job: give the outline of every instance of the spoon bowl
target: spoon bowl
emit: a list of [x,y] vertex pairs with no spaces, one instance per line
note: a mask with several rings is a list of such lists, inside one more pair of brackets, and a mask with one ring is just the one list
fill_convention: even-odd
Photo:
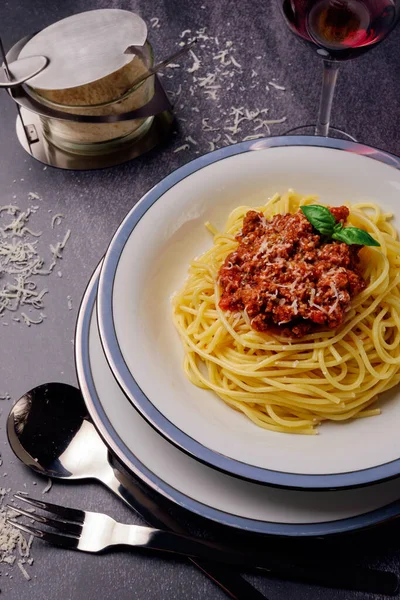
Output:
[[7,434],[10,445],[15,454],[23,463],[42,475],[54,478],[67,479],[102,478],[102,474],[108,465],[107,448],[90,421],[81,392],[73,386],[59,383],[49,383],[37,387],[23,395],[15,404],[10,411],[7,422]]

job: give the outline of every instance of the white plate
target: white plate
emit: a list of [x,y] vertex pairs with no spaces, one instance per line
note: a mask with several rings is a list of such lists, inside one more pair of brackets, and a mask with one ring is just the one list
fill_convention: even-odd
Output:
[[400,514],[400,478],[363,488],[337,491],[304,491],[275,488],[246,481],[217,471],[191,458],[164,439],[139,414],[121,391],[108,365],[101,346],[95,310],[95,304],[99,269],[97,269],[83,299],[78,321],[75,346],[78,378],[89,413],[101,436],[126,468],[144,481],[155,490],[179,505],[206,518],[247,531],[288,536],[308,536],[325,535],[359,529],[376,524]]
[[210,236],[204,225],[206,220],[221,228],[231,210],[241,204],[259,205],[276,192],[283,192],[291,187],[303,194],[318,194],[323,203],[337,205],[344,202],[373,201],[397,215],[400,211],[400,159],[367,147],[343,141],[293,137],[271,139],[232,146],[198,159],[176,171],[151,190],[131,211],[115,234],[105,257],[100,279],[98,301],[100,333],[106,356],[117,380],[135,407],[164,436],[195,458],[224,471],[256,481],[294,487],[348,487],[377,481],[400,474],[400,399],[397,391],[386,397],[381,416],[342,424],[325,423],[320,427],[318,436],[300,436],[276,433],[259,428],[242,414],[231,409],[212,392],[198,388],[188,381],[182,369],[183,348],[172,321],[171,296],[182,284],[187,274],[189,261],[211,246]]

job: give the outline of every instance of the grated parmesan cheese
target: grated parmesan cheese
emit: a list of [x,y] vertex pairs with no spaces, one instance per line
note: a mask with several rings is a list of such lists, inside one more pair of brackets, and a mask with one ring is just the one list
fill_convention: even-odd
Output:
[[315,302],[316,291],[315,288],[312,288],[310,292],[309,305],[309,306],[313,307],[327,315],[329,314],[325,309]]
[[31,579],[30,575],[28,573],[25,568],[24,569],[23,562],[20,560],[18,560],[18,566],[21,572],[27,581],[30,581]]
[[42,489],[42,494],[45,494],[49,492],[52,486],[52,481],[49,477],[48,480],[47,484],[43,490]]
[[209,118],[203,118],[202,121],[202,130],[207,132],[208,131],[217,131],[220,129],[218,128],[214,128],[212,127],[208,124]]
[[[62,252],[70,236],[69,229],[62,242],[49,246],[52,253],[52,261],[47,269],[45,265],[46,260],[39,255],[38,238],[42,236],[42,232],[33,231],[29,226],[32,215],[39,209],[38,205],[22,211],[18,206],[7,204],[0,207],[0,274],[3,284],[0,290],[0,317],[7,312],[17,313],[26,306],[41,311],[44,307],[43,297],[49,292],[46,288],[38,288],[39,277],[51,274],[58,260],[62,258]],[[21,320],[28,326],[43,322],[43,315],[37,319],[29,316],[24,312],[17,316],[13,316],[12,321],[17,322]],[[60,224],[64,215],[57,214],[51,221],[51,228]],[[41,198],[38,194],[31,192],[27,195],[29,200]]]
[[37,320],[35,320],[31,318],[23,312],[22,311],[21,316],[26,325],[29,327],[33,324],[39,324],[43,322],[43,317],[41,317]]
[[193,63],[192,67],[190,67],[187,71],[190,73],[196,72],[200,67],[200,61],[194,52],[190,49],[189,52],[192,57],[194,62]]
[[242,68],[241,66],[236,60],[233,56],[231,56],[230,60],[233,65],[240,69]]
[[[213,34],[211,28],[201,27],[195,29],[186,29],[181,32],[177,46],[197,40],[202,42],[198,47],[204,50],[200,58],[192,49],[188,52],[189,64],[185,69],[171,68],[168,76],[170,92],[175,99],[179,97],[181,102],[175,108],[178,121],[182,124],[182,140],[195,139],[196,144],[189,140],[189,148],[186,144],[176,147],[174,152],[189,151],[192,156],[207,151],[212,151],[222,146],[246,140],[255,140],[279,131],[273,130],[286,121],[286,117],[279,115],[277,119],[270,109],[265,107],[249,106],[255,88],[263,89],[271,79],[271,90],[269,98],[282,88],[271,75],[271,71],[266,68],[266,73],[243,64],[237,59],[239,48],[232,36],[226,37],[226,33],[219,31],[217,36]],[[243,92],[243,106],[229,108],[227,101],[231,89]],[[211,110],[205,115],[203,109],[205,101],[219,110]],[[203,134],[202,139],[196,139],[192,132],[201,128]],[[220,130],[225,133],[217,139],[212,132]],[[203,101],[196,106],[192,99],[199,96]],[[262,56],[257,56],[255,60],[261,60]]]
[[334,282],[330,282],[330,286],[332,291],[333,291],[335,297],[335,301],[334,303],[330,308],[328,314],[331,315],[336,309],[338,305],[339,301],[339,294]]
[[[33,565],[33,559],[30,555],[33,539],[33,535],[27,540],[21,531],[12,526],[7,520],[10,518],[19,518],[20,515],[5,505],[6,496],[11,493],[11,489],[0,488],[0,568],[2,563],[8,567],[13,567],[16,563],[20,571],[24,578],[28,581],[32,579],[24,566],[26,564]],[[12,578],[8,570],[4,574]],[[11,501],[15,501],[12,497]]]
[[66,217],[62,214],[57,214],[52,217],[51,225],[52,228],[53,230],[55,225],[60,225],[62,219]]
[[250,141],[265,137],[264,136],[264,134],[260,134],[255,134],[247,136],[243,138],[243,141]]
[[229,50],[227,49],[226,49],[218,52],[213,58],[215,60],[219,60],[222,64],[227,65],[231,64],[230,63],[229,59],[227,59],[227,55],[229,54]]
[[180,146],[174,150],[174,153],[177,153],[182,151],[189,150],[190,147],[189,144],[182,144],[184,145]]
[[298,313],[298,303],[297,299],[294,299],[291,305],[290,304],[290,308],[292,308],[295,315],[299,314]]
[[283,86],[281,86],[277,84],[272,81],[269,81],[268,84],[274,88],[278,90],[286,91],[285,90],[287,89]]
[[217,94],[216,90],[208,89],[206,89],[205,92],[206,96],[207,94],[208,99],[211,99],[216,101],[218,98],[217,99]]
[[230,136],[227,134],[225,134],[225,136],[227,140],[229,143],[230,144],[236,144],[237,142],[237,140],[235,140]]

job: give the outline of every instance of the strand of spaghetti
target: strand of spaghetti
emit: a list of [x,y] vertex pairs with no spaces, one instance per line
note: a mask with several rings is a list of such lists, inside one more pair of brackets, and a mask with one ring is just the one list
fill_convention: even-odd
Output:
[[363,363],[373,378],[378,379],[387,379],[389,376],[388,369],[390,364],[386,363],[381,364],[381,370],[379,371],[372,366],[371,360],[366,351],[363,344],[361,342],[354,334],[351,334],[353,341],[355,344],[360,357],[362,359]]
[[303,428],[304,426],[308,426],[313,425],[313,421],[309,419],[300,419],[296,421],[289,417],[284,418],[277,415],[277,413],[273,410],[272,406],[267,404],[266,406],[266,410],[269,416],[277,423],[281,425],[286,428]]
[[[249,407],[241,405],[228,397],[224,400],[234,408],[242,412],[255,423],[259,426],[273,431],[280,432],[287,432],[287,428],[283,426],[275,425],[272,419],[267,420],[265,414],[264,414]],[[310,427],[291,431],[293,433],[313,435],[317,434],[317,432],[311,425]]]
[[[376,349],[379,356],[384,363],[393,364],[400,364],[400,355],[398,351],[397,356],[390,356],[388,352],[379,344],[377,342]],[[373,325],[373,334],[375,338],[379,338],[379,329],[381,320],[387,309],[384,307],[376,317],[375,321]]]

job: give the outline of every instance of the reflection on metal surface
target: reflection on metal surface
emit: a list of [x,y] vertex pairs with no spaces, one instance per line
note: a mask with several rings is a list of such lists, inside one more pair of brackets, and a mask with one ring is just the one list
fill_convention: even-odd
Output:
[[147,37],[147,25],[140,16],[129,10],[111,9],[98,9],[74,14],[50,25],[34,35],[21,51],[20,58],[44,53],[50,60],[49,67],[34,79],[34,87],[50,90],[77,87],[100,79],[120,69],[125,65],[130,62],[131,58],[124,55],[125,48],[130,44],[143,46]]
[[[3,72],[0,71],[0,88],[11,88],[19,86],[27,81],[42,71],[48,63],[47,57],[43,56],[32,56],[24,59],[21,59],[5,65]],[[11,79],[7,78],[10,73]]]
[[37,140],[31,139],[31,145],[29,149],[19,117],[17,121],[16,128],[19,141],[25,150],[32,154],[34,158],[47,165],[65,169],[85,170],[109,167],[126,162],[147,152],[167,139],[173,122],[173,114],[168,110],[155,116],[152,124],[147,133],[140,138],[134,140],[117,151],[108,154],[92,156],[79,155],[65,152],[57,148],[47,141],[43,133],[43,127],[39,116],[25,109],[20,110],[29,132],[35,130],[37,134]]
[[43,475],[61,478],[76,478],[91,477],[93,455],[96,455],[96,440],[89,430],[91,429],[102,444],[93,426],[88,420],[88,416],[79,391],[74,387],[64,384],[51,383],[39,386],[28,392],[18,400],[11,410],[7,422],[7,433],[10,445],[18,458],[28,466]]
[[[315,133],[316,125],[311,124],[307,125],[303,125],[291,128],[282,135],[296,135],[309,136],[316,135]],[[356,138],[342,130],[336,127],[330,126],[329,129],[329,137],[343,139],[352,141],[357,142]]]

